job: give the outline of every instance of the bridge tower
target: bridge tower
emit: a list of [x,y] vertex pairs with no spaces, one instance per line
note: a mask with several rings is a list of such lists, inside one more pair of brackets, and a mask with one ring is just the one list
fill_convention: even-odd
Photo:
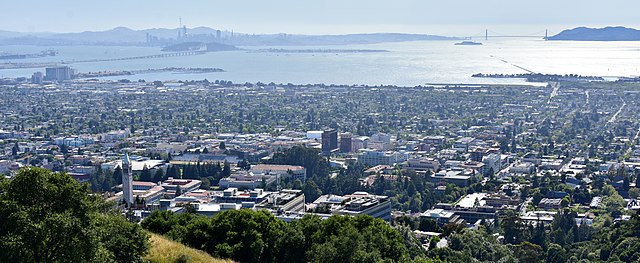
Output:
[[544,40],[548,40],[548,29],[545,30],[545,35]]

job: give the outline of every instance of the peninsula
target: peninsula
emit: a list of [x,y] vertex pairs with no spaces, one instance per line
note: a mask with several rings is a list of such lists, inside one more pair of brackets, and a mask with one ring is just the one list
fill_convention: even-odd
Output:
[[640,30],[630,28],[620,27],[591,28],[580,27],[563,31],[555,36],[548,37],[547,40],[561,40],[584,41],[640,41]]

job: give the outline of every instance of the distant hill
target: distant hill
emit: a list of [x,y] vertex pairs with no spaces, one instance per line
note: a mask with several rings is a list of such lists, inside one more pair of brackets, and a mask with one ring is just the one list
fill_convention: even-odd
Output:
[[563,40],[586,41],[640,41],[640,31],[632,28],[620,27],[593,28],[579,27],[573,29],[565,30],[554,36],[549,37],[548,40]]
[[122,42],[145,41],[145,33],[140,31],[134,30],[124,27],[118,27],[113,29],[104,31],[88,31],[77,33],[64,33],[56,34],[52,37],[76,42],[87,43],[95,42],[99,43],[116,42]]
[[[187,29],[186,37],[178,40],[178,29],[155,28],[140,30],[135,30],[124,27],[119,27],[103,31],[88,31],[73,33],[24,33],[5,31],[0,31],[0,45],[133,45],[151,45],[164,47],[185,42],[220,43],[235,46],[277,46],[332,45],[359,44],[412,41],[437,40],[456,40],[460,38],[421,34],[383,33],[338,35],[307,35],[285,34],[249,34],[218,30],[206,27],[198,27]],[[147,43],[148,35],[152,37],[151,43]]]
[[396,42],[417,41],[446,40],[459,40],[459,38],[433,35],[417,34],[389,33],[372,33],[368,34],[357,34],[335,35],[291,35],[287,34],[267,35],[253,35],[243,36],[233,39],[234,45],[246,45],[251,46],[270,45],[293,46],[318,45],[338,45],[361,44],[370,44]]

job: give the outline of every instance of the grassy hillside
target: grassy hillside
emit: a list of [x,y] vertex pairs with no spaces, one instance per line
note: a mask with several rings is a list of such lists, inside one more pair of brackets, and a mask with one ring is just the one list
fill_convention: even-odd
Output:
[[182,262],[195,263],[202,262],[225,263],[230,263],[234,261],[226,260],[216,259],[204,252],[196,249],[190,248],[179,243],[178,243],[156,234],[151,234],[151,248],[148,254],[145,258],[151,262],[156,263],[167,263]]

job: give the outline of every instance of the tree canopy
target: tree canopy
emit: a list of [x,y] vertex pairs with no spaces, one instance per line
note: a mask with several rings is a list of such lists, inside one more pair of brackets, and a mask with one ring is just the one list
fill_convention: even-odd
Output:
[[396,262],[410,259],[409,252],[401,233],[382,220],[366,216],[351,217],[347,216],[333,216],[325,220],[309,215],[291,223],[286,223],[276,218],[266,211],[255,211],[244,209],[223,212],[211,218],[191,215],[176,215],[170,212],[154,212],[141,223],[143,227],[153,232],[166,235],[189,246],[203,250],[217,257],[228,258],[242,262],[374,262],[385,261]]
[[87,185],[78,183],[65,173],[59,173],[37,168],[20,170],[13,180],[7,180],[0,183],[0,245],[0,261],[7,262],[140,262],[149,247],[148,236],[139,225],[126,221],[123,216],[108,210],[108,205],[98,196],[91,195]]

